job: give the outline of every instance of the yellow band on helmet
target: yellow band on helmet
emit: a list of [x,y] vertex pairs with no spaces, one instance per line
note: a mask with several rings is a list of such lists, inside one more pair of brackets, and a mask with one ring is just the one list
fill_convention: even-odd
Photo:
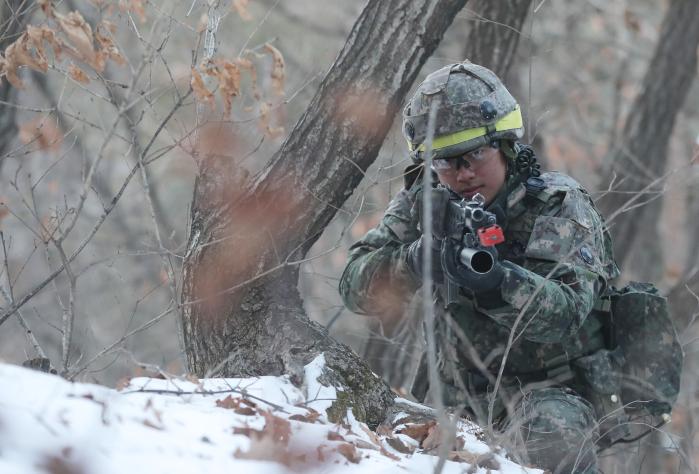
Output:
[[[487,131],[487,127],[478,127],[480,128],[469,129],[457,132],[452,134],[434,138],[432,142],[432,150],[435,151],[451,146],[459,144],[486,135]],[[519,105],[514,110],[495,123],[495,132],[517,129],[523,127],[523,121]],[[418,151],[423,152],[426,150],[426,146],[423,142],[417,148]],[[410,143],[408,144],[410,151],[414,151],[415,149]]]

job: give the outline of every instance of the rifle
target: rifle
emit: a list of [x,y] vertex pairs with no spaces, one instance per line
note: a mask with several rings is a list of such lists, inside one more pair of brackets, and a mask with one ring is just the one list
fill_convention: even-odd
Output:
[[[435,236],[442,241],[440,254],[442,267],[446,275],[457,275],[464,272],[472,272],[483,276],[483,280],[487,279],[488,275],[493,269],[497,260],[497,252],[494,246],[505,241],[501,227],[497,225],[496,215],[484,209],[485,199],[481,194],[477,193],[469,200],[464,199],[456,200],[450,199],[447,203],[447,208],[444,215],[444,224],[441,230],[436,228]],[[446,277],[446,289],[445,302],[447,306],[458,301],[459,286],[452,278]],[[456,195],[450,190],[451,196]]]

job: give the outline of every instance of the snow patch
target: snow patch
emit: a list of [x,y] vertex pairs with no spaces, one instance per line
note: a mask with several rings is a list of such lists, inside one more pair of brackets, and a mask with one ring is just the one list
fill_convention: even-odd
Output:
[[327,409],[329,409],[337,398],[337,390],[342,390],[341,388],[329,387],[325,386],[318,380],[322,375],[326,365],[325,355],[321,353],[312,361],[304,367],[304,384],[306,391],[306,406],[307,406],[325,415]]
[[[268,377],[189,380],[136,378],[120,391],[97,385],[67,382],[59,377],[0,363],[0,474],[43,474],[50,472],[129,474],[144,472],[155,474],[188,474],[202,472],[213,474],[247,473],[264,474],[291,473],[318,474],[330,472],[337,474],[405,474],[431,472],[438,460],[433,456],[419,452],[418,443],[404,434],[375,434],[348,412],[346,426],[329,423],[324,413],[336,396],[336,390],[317,382],[325,364],[321,355],[306,367],[306,393],[293,386],[288,377]],[[500,468],[491,473],[516,474],[542,472],[523,468],[496,454]],[[490,452],[484,443],[466,434],[464,450],[475,455]],[[469,463],[446,461],[443,474],[455,474],[468,471]],[[411,453],[405,454],[389,447],[387,440],[401,438]],[[473,430],[473,425],[464,423],[460,430]],[[487,472],[482,466],[472,472]]]

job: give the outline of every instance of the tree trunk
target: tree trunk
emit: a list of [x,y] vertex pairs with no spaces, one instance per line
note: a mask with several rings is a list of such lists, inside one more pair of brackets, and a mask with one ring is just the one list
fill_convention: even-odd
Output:
[[505,80],[517,50],[522,32],[522,28],[528,15],[532,0],[502,0],[498,1],[486,0],[475,0],[473,4],[474,22],[469,32],[464,51],[464,57],[474,63],[487,67],[502,79]]
[[641,90],[631,107],[618,144],[611,152],[605,174],[607,188],[615,175],[617,180],[612,186],[614,191],[600,199],[601,208],[606,215],[610,216],[627,207],[630,199],[635,198],[631,206],[647,201],[651,201],[628,212],[619,213],[610,223],[611,231],[614,237],[616,258],[625,270],[630,270],[636,278],[653,280],[659,277],[658,270],[662,268],[662,255],[657,225],[661,210],[661,193],[664,180],[654,183],[666,173],[668,144],[677,114],[681,109],[696,73],[697,63],[697,48],[699,44],[699,2],[692,0],[672,0],[663,21],[657,45],[642,84]]
[[270,164],[261,174],[249,180],[234,163],[225,163],[211,156],[202,157],[192,205],[191,228],[183,275],[183,324],[188,362],[192,371],[202,376],[213,371],[224,376],[245,375],[288,374],[299,383],[302,367],[322,352],[326,360],[325,381],[344,388],[328,413],[335,419],[343,417],[351,405],[356,418],[377,425],[394,399],[390,390],[351,350],[331,339],[324,329],[307,318],[297,289],[298,264],[363,177],[365,171],[375,159],[390,125],[417,73],[439,43],[445,31],[467,0],[370,0],[356,22],[342,51],[320,86],[308,108]]

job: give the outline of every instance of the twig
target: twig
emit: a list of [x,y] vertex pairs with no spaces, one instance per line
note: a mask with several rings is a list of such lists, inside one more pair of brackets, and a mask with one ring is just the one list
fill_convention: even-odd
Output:
[[[75,259],[92,239],[114,209],[124,193],[133,176],[137,173],[139,166],[135,165],[125,179],[121,187],[110,203],[105,209],[86,237],[81,242],[76,249],[68,258],[69,263]],[[15,304],[0,315],[0,326],[13,314],[43,289],[50,282],[65,269],[62,265],[41,282],[28,292]],[[144,149],[144,155],[146,155],[164,127],[174,114],[181,104],[192,92],[191,89],[173,107],[153,135],[149,143]]]
[[[13,294],[13,288],[11,280],[6,243],[4,233],[0,230],[0,239],[2,243],[3,253],[3,260],[5,272],[8,283],[8,290],[5,289],[4,286],[0,285],[0,291],[7,304],[11,305],[14,303]],[[24,330],[26,335],[33,347],[39,357],[44,358],[48,358],[35,336],[33,332],[28,325],[22,312],[18,311],[17,316],[20,324]]]
[[171,305],[170,307],[155,317],[133,330],[129,332],[116,341],[104,348],[80,367],[72,370],[65,377],[71,380],[78,376],[97,360],[111,352],[125,342],[129,338],[149,328],[177,309],[178,308]]

